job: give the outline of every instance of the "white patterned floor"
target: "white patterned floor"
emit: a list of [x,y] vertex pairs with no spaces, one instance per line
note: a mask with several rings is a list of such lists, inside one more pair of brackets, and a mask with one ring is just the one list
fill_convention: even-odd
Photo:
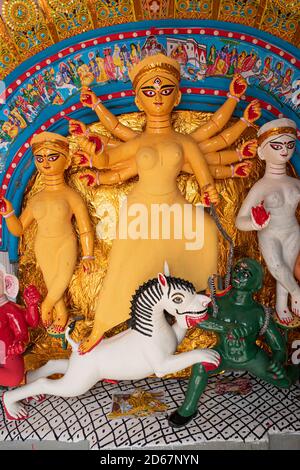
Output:
[[170,427],[165,416],[152,416],[148,418],[109,420],[105,417],[111,410],[111,395],[113,391],[126,391],[138,386],[148,390],[164,389],[166,399],[169,409],[168,414],[183,402],[187,381],[152,379],[143,380],[138,382],[121,382],[117,384],[99,383],[91,390],[79,398],[64,399],[50,396],[42,403],[29,405],[29,419],[21,422],[6,422],[1,409],[0,416],[0,441],[18,441],[35,440],[69,442],[89,441],[90,449],[133,448],[143,448],[184,445],[194,445],[211,442],[257,442],[265,440],[269,432],[280,433],[300,433],[300,388],[294,387],[289,391],[281,390],[251,377],[252,392],[245,396],[231,395],[215,395],[215,381],[224,379],[224,375],[210,379],[209,384],[201,399],[198,416],[185,428],[175,430]]

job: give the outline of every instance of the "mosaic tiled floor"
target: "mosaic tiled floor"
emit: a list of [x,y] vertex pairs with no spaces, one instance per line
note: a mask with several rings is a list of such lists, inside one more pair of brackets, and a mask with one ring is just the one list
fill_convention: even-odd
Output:
[[152,416],[148,418],[109,420],[105,417],[111,410],[111,395],[113,391],[126,391],[138,386],[146,390],[165,390],[166,402],[169,408],[169,413],[177,408],[182,402],[187,381],[152,379],[143,380],[138,382],[121,382],[117,384],[99,383],[91,390],[79,398],[64,399],[50,396],[42,403],[29,405],[29,419],[21,422],[6,422],[1,409],[0,416],[0,441],[21,440],[54,440],[64,442],[76,442],[88,439],[91,449],[103,449],[120,448],[189,445],[212,441],[257,442],[266,438],[268,432],[293,433],[300,433],[300,388],[294,387],[288,391],[279,389],[251,377],[252,392],[243,396],[227,394],[222,396],[215,393],[215,381],[224,379],[224,375],[211,379],[199,406],[199,415],[185,428],[175,430],[170,427],[165,416]]

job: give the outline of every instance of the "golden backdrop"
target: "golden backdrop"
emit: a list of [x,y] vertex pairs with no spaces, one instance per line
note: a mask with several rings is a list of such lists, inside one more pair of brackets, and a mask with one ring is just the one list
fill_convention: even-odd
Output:
[[[245,256],[253,257],[262,262],[265,269],[265,280],[264,287],[257,296],[258,300],[265,304],[274,306],[275,288],[275,282],[267,270],[258,248],[256,232],[239,232],[234,225],[235,217],[245,196],[257,179],[263,175],[265,165],[258,159],[254,159],[252,175],[246,179],[230,179],[217,181],[217,188],[221,196],[221,202],[217,209],[222,224],[233,239],[235,244],[235,259]],[[104,239],[100,240],[95,236],[96,242],[95,246],[96,268],[94,272],[89,274],[85,274],[79,260],[67,293],[66,300],[71,315],[84,315],[85,319],[77,323],[73,337],[77,341],[87,335],[91,329],[97,300],[108,265],[108,257],[112,242]],[[103,186],[96,188],[88,188],[80,178],[88,170],[72,167],[66,173],[66,179],[69,185],[78,190],[86,202],[95,229],[100,220],[97,214],[97,208],[110,204],[116,208],[116,213],[119,206],[119,198],[129,193],[137,179],[133,179],[121,185]],[[49,337],[44,329],[40,328],[32,332],[30,345],[25,356],[26,370],[37,368],[51,358],[59,358],[68,357],[71,349],[63,350],[61,346],[61,340]],[[30,284],[35,284],[44,296],[46,291],[41,272],[36,262],[33,247],[36,226],[34,222],[20,240],[19,275],[21,291]],[[209,119],[210,113],[187,111],[175,111],[172,116],[174,128],[178,131],[184,133],[189,133]],[[184,351],[200,347],[208,347],[215,344],[216,338],[214,334],[197,329],[191,329],[177,351]],[[199,200],[199,188],[194,176],[182,173],[178,178],[178,184],[181,191],[189,202],[196,204]],[[121,122],[136,130],[142,130],[146,119],[142,113],[132,113],[119,116]],[[219,235],[219,258],[218,273],[224,275],[226,268],[228,245]],[[35,173],[28,186],[23,203],[26,207],[26,201],[41,189],[42,183],[39,175]],[[92,131],[101,135],[110,135],[99,122],[90,126]],[[256,136],[254,128],[249,128],[238,141],[237,145],[243,141]],[[114,334],[125,328],[126,323],[113,329],[108,335]],[[76,148],[76,138],[71,138],[71,149]],[[187,376],[187,370],[175,375],[178,377]],[[300,337],[300,333],[296,330],[289,335]],[[116,296],[118,292],[118,279],[116,279]],[[79,253],[78,261],[83,254]],[[194,269],[201,269],[198,265]],[[291,166],[289,172],[293,172]]]

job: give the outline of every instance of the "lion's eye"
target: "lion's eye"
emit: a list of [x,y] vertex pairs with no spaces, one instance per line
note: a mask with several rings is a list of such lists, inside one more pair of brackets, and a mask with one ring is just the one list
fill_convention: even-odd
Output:
[[177,304],[179,304],[183,302],[183,298],[179,296],[178,296],[174,298],[173,297],[173,302]]

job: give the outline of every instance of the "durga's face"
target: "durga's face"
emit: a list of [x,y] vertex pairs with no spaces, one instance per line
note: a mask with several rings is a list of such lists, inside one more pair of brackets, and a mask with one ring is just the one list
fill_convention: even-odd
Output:
[[172,112],[173,108],[179,104],[181,96],[178,83],[175,78],[171,75],[154,72],[151,72],[144,77],[139,84],[136,94],[136,103],[140,110],[144,111],[147,115],[154,116],[161,116],[169,114]]
[[41,149],[35,151],[34,155],[35,163],[38,171],[43,174],[49,176],[53,176],[61,174],[65,171],[66,167],[66,158],[59,150],[51,149],[46,147],[42,147]]
[[292,134],[280,134],[271,137],[263,142],[260,147],[258,151],[260,158],[268,162],[273,163],[281,163],[286,162],[290,160],[294,152],[296,144],[296,137]]

